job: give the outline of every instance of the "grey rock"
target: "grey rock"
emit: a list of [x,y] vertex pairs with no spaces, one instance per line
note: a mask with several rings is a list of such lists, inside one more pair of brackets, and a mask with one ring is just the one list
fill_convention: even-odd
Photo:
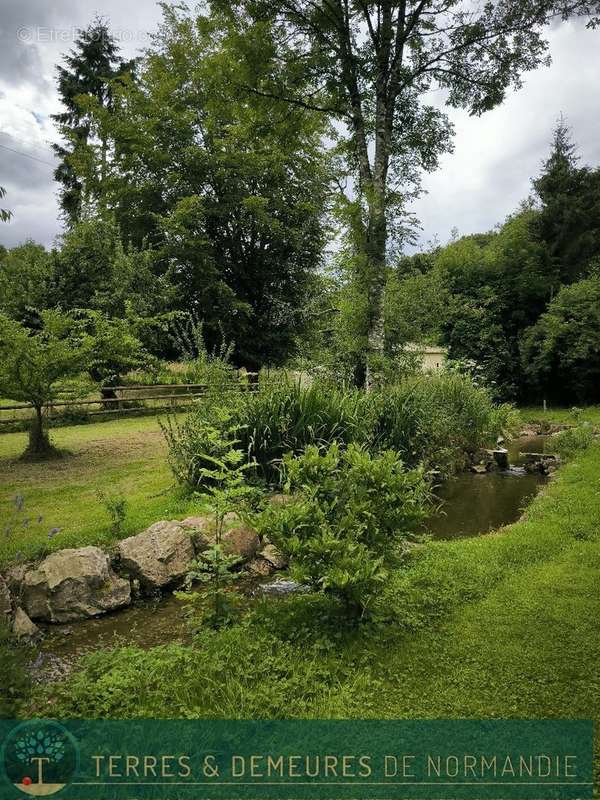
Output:
[[41,635],[41,631],[31,620],[25,611],[21,607],[16,608],[13,623],[13,633],[16,638],[20,640],[27,639],[34,639]]
[[147,590],[161,589],[184,579],[195,557],[195,551],[190,532],[190,526],[185,526],[177,521],[159,521],[138,535],[122,540],[117,547],[120,567],[126,570],[139,582],[142,589]]
[[130,583],[118,577],[111,569],[108,555],[96,547],[59,550],[47,557],[37,568],[27,570],[23,578],[20,595],[23,608],[32,619],[39,619],[51,622],[67,622],[96,616],[130,604]]
[[245,561],[253,559],[260,547],[260,540],[255,530],[243,522],[239,522],[229,529],[222,536],[223,551],[228,555],[236,556]]
[[270,575],[274,572],[275,568],[270,562],[263,558],[258,557],[251,560],[247,563],[246,568],[251,574],[258,576],[263,576],[265,577]]
[[273,544],[268,544],[259,552],[259,556],[267,561],[276,569],[284,569],[288,563],[286,559]]

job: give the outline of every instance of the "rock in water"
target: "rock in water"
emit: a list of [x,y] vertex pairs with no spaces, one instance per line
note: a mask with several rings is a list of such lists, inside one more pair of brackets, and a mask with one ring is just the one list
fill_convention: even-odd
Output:
[[184,525],[177,521],[159,521],[138,535],[122,540],[117,547],[120,566],[138,580],[142,589],[152,591],[161,589],[184,579],[191,567],[191,563],[195,558],[195,551],[191,536],[190,526]]
[[34,624],[26,613],[19,606],[15,612],[13,624],[13,634],[19,640],[36,638],[42,634],[38,627]]
[[493,451],[493,456],[495,461],[497,465],[500,469],[508,469],[509,467],[508,450],[504,448],[498,448]]
[[21,601],[24,609],[31,618],[54,622],[67,622],[96,616],[130,604],[130,585],[128,581],[118,577],[110,567],[109,556],[99,548],[90,546],[76,549],[67,549],[51,554],[35,569],[29,570],[25,573],[21,587]]

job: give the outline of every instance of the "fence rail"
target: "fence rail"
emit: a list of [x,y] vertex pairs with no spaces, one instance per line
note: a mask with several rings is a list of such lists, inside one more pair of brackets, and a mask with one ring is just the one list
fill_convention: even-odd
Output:
[[[243,382],[242,377],[254,378],[258,377],[257,373],[246,373],[240,376],[239,382],[227,386],[217,387],[211,383],[191,384],[150,384],[128,385],[105,387],[99,397],[74,400],[56,400],[45,405],[44,412],[48,420],[55,420],[65,416],[69,409],[85,411],[86,416],[97,416],[109,414],[128,414],[143,411],[153,411],[170,410],[181,405],[187,405],[192,401],[203,396],[212,388],[219,388],[221,392],[255,391],[257,387],[256,381]],[[15,424],[27,421],[34,413],[31,405],[26,403],[0,405],[0,425]],[[4,417],[5,412],[14,412],[9,418]],[[62,409],[60,413],[55,413],[55,409]],[[100,406],[100,409],[92,409],[93,406]],[[153,405],[146,405],[149,401]]]

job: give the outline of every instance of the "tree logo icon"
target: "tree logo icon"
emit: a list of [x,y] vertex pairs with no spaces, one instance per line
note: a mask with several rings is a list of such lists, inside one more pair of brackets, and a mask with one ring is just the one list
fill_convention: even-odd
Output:
[[72,779],[77,769],[78,755],[76,743],[70,733],[62,726],[56,722],[39,720],[24,723],[13,730],[4,743],[2,757],[5,774],[9,781],[22,793],[40,797],[55,794],[65,787]]

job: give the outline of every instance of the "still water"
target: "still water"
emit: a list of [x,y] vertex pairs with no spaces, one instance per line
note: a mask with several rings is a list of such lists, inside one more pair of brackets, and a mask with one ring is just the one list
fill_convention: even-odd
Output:
[[[435,539],[448,539],[479,535],[515,521],[547,478],[539,474],[525,474],[519,469],[505,472],[496,471],[482,474],[464,473],[436,487],[435,494],[440,504],[436,513],[427,520],[424,527]],[[511,466],[520,466],[520,452],[544,452],[546,436],[536,436],[513,440],[507,447]]]

